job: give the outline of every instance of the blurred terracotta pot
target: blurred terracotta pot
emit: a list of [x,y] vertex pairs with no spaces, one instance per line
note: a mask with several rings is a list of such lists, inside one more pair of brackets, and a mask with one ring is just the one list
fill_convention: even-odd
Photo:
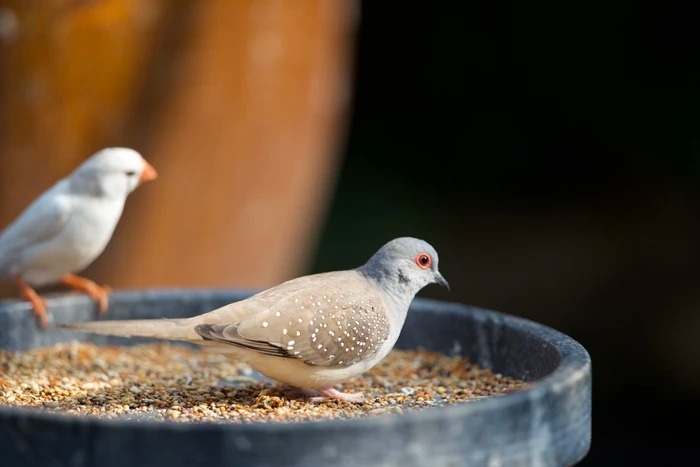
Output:
[[115,287],[187,286],[241,287],[270,285],[303,271],[313,249],[334,182],[347,109],[355,12],[354,2],[314,0],[287,2],[283,0],[184,2],[120,0],[27,3],[17,0],[0,9],[0,168],[0,228],[8,224],[32,199],[101,146],[127,146],[137,149],[158,169],[159,179],[132,193],[109,247],[83,275]]

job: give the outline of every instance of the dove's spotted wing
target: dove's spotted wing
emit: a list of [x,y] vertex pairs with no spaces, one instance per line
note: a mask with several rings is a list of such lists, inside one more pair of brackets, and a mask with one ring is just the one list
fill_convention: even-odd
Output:
[[71,203],[68,197],[63,194],[67,182],[61,181],[38,198],[23,211],[21,215],[0,234],[0,274],[4,275],[9,273],[9,269],[18,259],[26,248],[50,239],[60,231],[71,216]]
[[[367,281],[355,271],[344,271],[307,277],[302,287],[296,279],[269,290],[261,299],[266,303],[257,313],[252,314],[238,322],[201,324],[195,330],[204,338],[217,340],[270,355],[300,359],[310,365],[331,367],[336,366],[349,366],[373,356],[389,336],[389,322],[384,303]],[[251,300],[242,306],[255,307],[255,300]]]

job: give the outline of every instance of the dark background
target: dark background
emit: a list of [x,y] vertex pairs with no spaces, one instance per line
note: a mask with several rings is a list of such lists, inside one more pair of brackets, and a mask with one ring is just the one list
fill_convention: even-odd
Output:
[[[424,2],[413,6],[384,2],[362,2],[355,62],[354,101],[338,183],[312,270],[355,266],[391,237],[420,236],[438,248],[441,269],[452,285],[452,293],[430,286],[418,295],[471,304],[529,318],[563,331],[583,344],[592,356],[594,389],[592,449],[581,465],[674,465],[692,454],[700,391],[700,300],[699,243],[700,121],[699,16],[696,11],[659,3],[647,6],[624,2],[548,3],[534,1],[480,5]],[[682,421],[692,428],[678,428]]]

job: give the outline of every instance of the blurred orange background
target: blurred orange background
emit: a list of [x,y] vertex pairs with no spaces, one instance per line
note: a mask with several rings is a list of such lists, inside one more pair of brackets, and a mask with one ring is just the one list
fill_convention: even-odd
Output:
[[[159,179],[131,194],[108,249],[82,275],[117,288],[164,286],[258,287],[270,285],[302,272],[308,264],[336,175],[350,92],[350,73],[355,16],[354,3],[346,1],[164,1],[116,0],[33,2],[6,1],[0,15],[1,46],[0,63],[0,199],[0,227],[8,224],[39,194],[97,150],[109,146],[133,147],[158,169]],[[17,295],[11,284],[2,284],[3,295]]]

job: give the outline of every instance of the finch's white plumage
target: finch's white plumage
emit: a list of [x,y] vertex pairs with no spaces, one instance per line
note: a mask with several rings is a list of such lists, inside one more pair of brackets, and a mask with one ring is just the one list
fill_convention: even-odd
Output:
[[22,212],[19,217],[0,233],[0,277],[13,277],[20,287],[23,296],[31,301],[44,326],[46,322],[45,310],[41,310],[43,302],[31,288],[61,282],[82,290],[99,300],[102,312],[107,304],[105,291],[90,281],[73,275],[85,268],[100,255],[108,243],[121,216],[127,196],[141,183],[156,178],[156,170],[137,152],[128,148],[106,148],[96,153],[86,160],[67,177],[60,180],[41,195]]

